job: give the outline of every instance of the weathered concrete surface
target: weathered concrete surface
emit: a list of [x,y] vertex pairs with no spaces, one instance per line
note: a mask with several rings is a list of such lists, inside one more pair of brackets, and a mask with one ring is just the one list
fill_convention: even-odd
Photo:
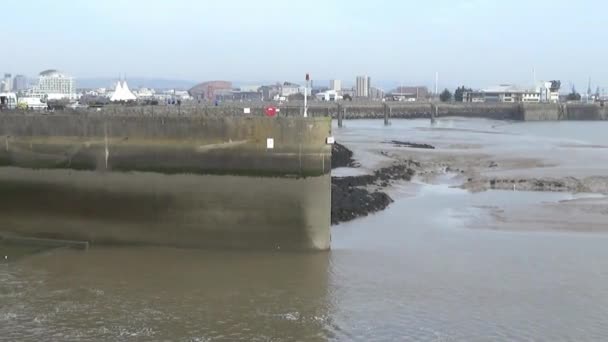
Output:
[[566,105],[554,104],[526,104],[522,105],[523,119],[525,121],[555,121],[564,119],[563,115],[563,111]]
[[596,105],[574,104],[570,104],[565,106],[563,110],[563,120],[608,120],[608,107],[604,106]]
[[[308,113],[312,116],[330,116],[338,119],[338,113],[342,113],[342,119],[380,119],[385,117],[385,113],[390,112],[390,118],[410,119],[415,118],[431,118],[432,114],[436,112],[438,117],[454,116],[459,117],[484,118],[499,120],[536,121],[579,120],[608,120],[608,107],[597,104],[569,104],[501,103],[439,103],[417,102],[412,103],[398,102],[345,101],[336,103],[320,102],[310,102]],[[243,112],[243,107],[250,108],[252,113],[262,113],[264,106],[272,103],[241,103],[237,104],[228,104],[224,106],[183,109],[181,111],[200,113],[217,113],[214,115],[230,115]],[[303,104],[295,102],[290,102],[279,106],[282,116],[301,116]]]
[[[46,116],[15,114],[0,116],[0,226],[3,230],[28,236],[90,241],[96,243],[149,244],[194,247],[226,247],[274,249],[329,249],[331,148],[324,141],[330,133],[330,118],[294,118],[175,116],[139,117],[135,115],[110,115],[106,114],[50,115]],[[267,138],[274,138],[274,149],[266,149]]]

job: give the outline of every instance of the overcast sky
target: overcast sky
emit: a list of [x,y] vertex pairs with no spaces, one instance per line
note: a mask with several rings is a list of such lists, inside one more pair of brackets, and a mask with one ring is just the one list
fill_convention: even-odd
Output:
[[608,87],[608,2],[587,0],[423,0],[348,1],[344,0],[216,0],[94,0],[12,1],[6,0],[2,3],[0,71],[35,75],[43,69],[56,68],[78,77],[114,77],[122,72],[130,76],[182,79],[198,81],[216,79],[248,81],[263,80],[300,80],[307,71],[316,79],[341,79],[351,84],[357,74],[368,74],[375,80],[391,80],[408,84],[433,84],[436,70],[440,73],[440,86],[468,85],[478,87],[501,83],[527,84],[532,82],[534,68],[538,79],[560,79],[565,88],[573,81],[580,91],[587,88],[587,77],[592,76],[592,83]]

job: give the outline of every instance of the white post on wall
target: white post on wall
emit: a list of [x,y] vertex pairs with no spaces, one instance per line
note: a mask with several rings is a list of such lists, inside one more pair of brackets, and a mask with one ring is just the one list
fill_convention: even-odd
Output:
[[307,72],[306,77],[304,96],[304,117],[306,118],[308,117],[307,110],[308,109],[307,104],[308,85],[310,78],[309,74]]

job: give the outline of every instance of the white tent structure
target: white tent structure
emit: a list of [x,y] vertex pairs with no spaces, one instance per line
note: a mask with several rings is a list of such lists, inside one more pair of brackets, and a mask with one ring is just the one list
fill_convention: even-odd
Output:
[[137,99],[137,98],[130,90],[126,81],[118,81],[114,92],[110,99],[110,101],[114,102],[125,101],[133,101]]

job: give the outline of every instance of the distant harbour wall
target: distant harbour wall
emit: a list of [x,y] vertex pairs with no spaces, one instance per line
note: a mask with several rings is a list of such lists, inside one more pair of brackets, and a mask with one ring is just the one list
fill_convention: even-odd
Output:
[[269,118],[258,113],[243,117],[213,113],[175,112],[168,107],[145,108],[143,114],[140,107],[117,107],[99,112],[93,111],[54,113],[46,115],[16,112],[0,113],[0,232],[32,237],[89,241],[93,243],[166,245],[180,247],[223,247],[290,250],[324,250],[329,248],[331,147],[325,141],[331,133],[330,118],[321,117],[303,118],[298,116]]
[[[586,120],[608,120],[608,108],[597,104],[532,104],[482,103],[478,104],[470,103],[436,103],[404,104],[381,103],[374,105],[342,105],[331,112],[333,117],[337,117],[340,110],[344,120],[355,119],[384,118],[387,113],[390,118],[399,118],[403,119],[441,117],[460,117],[483,118],[499,120],[530,121]],[[313,108],[308,111],[319,116],[327,113],[327,109]]]
[[[340,114],[344,120],[355,119],[380,119],[385,117],[406,119],[438,117],[469,117],[502,120],[531,121],[582,120],[608,120],[608,108],[599,104],[565,103],[561,104],[517,103],[472,103],[386,102],[363,101],[319,102],[309,102],[308,115],[315,117],[327,117],[338,118]],[[276,106],[279,110],[279,117],[301,117],[303,113],[303,102],[290,102],[279,104],[268,102],[238,102],[230,103],[226,102],[218,106],[192,105],[169,109],[177,115],[245,116],[263,116],[265,106]],[[154,115],[154,111],[160,111],[151,107],[145,108],[138,107],[131,110],[133,115]],[[245,107],[249,109],[249,114],[244,114]],[[113,109],[104,109],[111,112]]]

